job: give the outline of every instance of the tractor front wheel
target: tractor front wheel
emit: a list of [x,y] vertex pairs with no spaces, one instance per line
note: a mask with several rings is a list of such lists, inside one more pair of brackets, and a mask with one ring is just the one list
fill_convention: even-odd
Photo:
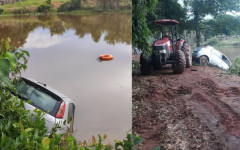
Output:
[[140,70],[142,75],[151,75],[153,71],[153,66],[150,59],[145,58],[141,53],[140,60]]
[[172,64],[172,67],[173,73],[178,74],[180,74],[184,72],[185,70],[186,63],[186,59],[184,54],[183,51],[179,50],[177,50],[175,54],[175,63]]

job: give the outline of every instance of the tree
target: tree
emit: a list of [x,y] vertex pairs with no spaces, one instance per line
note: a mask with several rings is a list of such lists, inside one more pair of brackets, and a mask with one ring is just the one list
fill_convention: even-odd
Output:
[[137,0],[133,0],[132,3],[133,7],[132,14],[132,37],[133,47],[136,47],[142,50],[144,55],[146,55],[150,53],[151,52],[150,43],[151,36],[152,34],[148,27],[147,23],[146,14],[149,12],[153,11],[154,6],[155,7],[157,0],[140,0],[142,1]]
[[184,29],[186,29],[187,11],[187,9],[182,7],[178,2],[177,0],[158,0],[158,1],[153,11],[148,12],[147,17],[147,22],[149,29],[153,32],[160,31],[160,29],[158,25],[154,24],[154,21],[160,19],[174,19],[179,21],[180,22],[179,26],[180,32],[183,32]]
[[239,23],[240,25],[240,19],[231,15],[227,15],[223,14],[225,15],[221,15],[214,17],[214,19],[207,20],[202,22],[201,29],[202,33],[204,36],[204,37],[208,39],[209,38],[216,35],[226,35],[231,36],[229,35],[239,34],[240,32]]
[[81,7],[81,0],[71,0],[72,5],[75,6],[75,9],[80,9]]
[[239,0],[184,0],[184,3],[187,7],[192,13],[194,18],[194,27],[196,34],[196,38],[197,46],[200,46],[200,23],[206,15],[211,15],[215,16],[219,14],[224,14],[229,11],[233,11],[236,10],[236,12],[239,8]]

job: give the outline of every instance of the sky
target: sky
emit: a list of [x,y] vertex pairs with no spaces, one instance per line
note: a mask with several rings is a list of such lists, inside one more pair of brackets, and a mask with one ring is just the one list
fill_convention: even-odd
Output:
[[[227,12],[227,14],[234,16],[240,16],[240,12],[233,12],[233,13],[231,12]],[[207,15],[204,19],[208,20],[206,19],[211,19],[214,17],[210,15]],[[179,2],[183,7],[184,5],[183,0],[178,0],[178,4]],[[191,15],[191,12],[188,12],[188,15]]]

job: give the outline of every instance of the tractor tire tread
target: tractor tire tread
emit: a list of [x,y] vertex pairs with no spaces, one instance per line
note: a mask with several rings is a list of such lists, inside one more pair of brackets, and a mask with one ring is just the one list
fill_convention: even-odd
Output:
[[172,65],[173,73],[178,74],[180,74],[184,72],[185,70],[186,63],[186,59],[183,51],[179,50],[177,50],[175,54],[176,63],[173,63]]

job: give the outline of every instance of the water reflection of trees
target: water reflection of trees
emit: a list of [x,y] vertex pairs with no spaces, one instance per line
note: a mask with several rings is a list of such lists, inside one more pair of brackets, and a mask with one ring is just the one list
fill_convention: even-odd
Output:
[[124,43],[131,44],[131,14],[120,13],[107,14],[87,15],[70,15],[72,16],[67,15],[41,16],[33,16],[9,17],[11,16],[0,17],[0,39],[10,37],[14,46],[19,47],[24,45],[29,34],[31,32],[38,27],[47,28],[50,30],[50,34],[53,35],[57,34],[62,35],[66,31],[70,29],[75,30],[75,34],[82,38],[87,34],[91,34],[92,38],[97,43],[103,33],[105,35],[104,40],[109,44]]

